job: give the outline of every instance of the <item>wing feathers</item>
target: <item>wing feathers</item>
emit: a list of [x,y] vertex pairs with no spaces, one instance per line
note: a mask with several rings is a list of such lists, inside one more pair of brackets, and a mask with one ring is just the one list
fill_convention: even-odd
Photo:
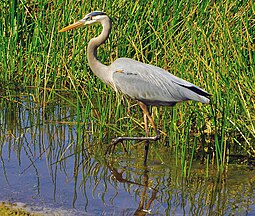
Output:
[[[189,100],[193,100],[205,103],[209,103],[210,100],[207,98],[211,95],[209,93],[191,83],[177,77],[162,69],[158,67],[138,62],[131,59],[122,58],[117,60],[110,66],[111,70],[115,70],[116,72],[113,72],[113,79],[115,87],[132,98],[143,101],[149,105],[172,105],[178,102]],[[121,69],[122,73],[116,71],[120,71]]]

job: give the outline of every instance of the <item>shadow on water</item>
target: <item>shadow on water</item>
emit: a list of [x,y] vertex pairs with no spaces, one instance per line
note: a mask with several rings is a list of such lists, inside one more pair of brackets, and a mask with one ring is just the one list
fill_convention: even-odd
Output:
[[166,163],[161,165],[157,160],[149,162],[149,166],[143,166],[142,158],[137,157],[139,149],[132,148],[132,155],[119,154],[114,158],[104,156],[104,149],[101,144],[95,142],[95,135],[91,131],[91,125],[77,124],[76,110],[69,107],[62,102],[57,102],[53,105],[43,108],[28,98],[13,100],[1,99],[2,111],[0,115],[0,158],[1,162],[0,169],[0,200],[13,203],[17,202],[25,204],[30,211],[45,213],[56,213],[66,215],[198,215],[255,215],[255,171],[243,166],[229,166],[225,174],[217,175],[212,172],[206,177],[204,165],[194,164],[190,176],[185,179],[182,175],[182,170],[178,161],[170,157],[169,151],[165,149],[159,152]]

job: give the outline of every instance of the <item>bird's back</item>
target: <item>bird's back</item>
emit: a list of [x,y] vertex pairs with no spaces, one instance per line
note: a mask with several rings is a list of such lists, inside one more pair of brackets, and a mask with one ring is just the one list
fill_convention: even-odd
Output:
[[130,97],[138,100],[143,102],[148,105],[173,105],[178,102],[189,100],[192,100],[204,103],[209,103],[210,100],[208,98],[210,94],[193,84],[175,76],[161,68],[151,65],[143,63],[127,58],[119,58],[109,66],[109,69],[112,74],[112,80],[114,87]]

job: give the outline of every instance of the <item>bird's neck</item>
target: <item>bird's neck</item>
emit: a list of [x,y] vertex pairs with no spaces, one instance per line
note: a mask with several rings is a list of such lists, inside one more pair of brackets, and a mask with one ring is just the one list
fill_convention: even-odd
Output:
[[101,33],[98,37],[91,39],[88,45],[87,52],[87,56],[89,65],[94,74],[96,75],[102,80],[107,83],[109,83],[109,81],[107,77],[108,74],[106,74],[107,72],[108,67],[100,62],[98,59],[97,54],[97,48],[107,40],[111,31],[111,21],[108,17],[108,19],[102,20],[101,25],[102,23],[103,29]]

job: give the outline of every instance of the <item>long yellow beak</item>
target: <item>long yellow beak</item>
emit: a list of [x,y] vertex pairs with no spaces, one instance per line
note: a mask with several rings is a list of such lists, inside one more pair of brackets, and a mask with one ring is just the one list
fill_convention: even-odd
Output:
[[75,28],[82,27],[84,25],[84,21],[83,23],[80,19],[80,21],[78,21],[70,25],[65,27],[58,31],[60,32],[64,32]]

